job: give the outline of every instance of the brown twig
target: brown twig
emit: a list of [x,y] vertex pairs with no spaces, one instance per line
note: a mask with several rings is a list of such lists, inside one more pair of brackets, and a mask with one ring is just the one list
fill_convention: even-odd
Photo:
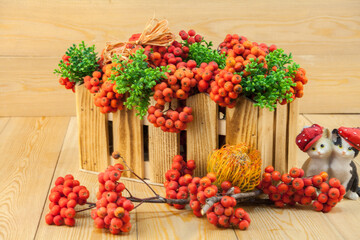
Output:
[[76,211],[76,213],[86,211],[92,209],[96,207],[96,203],[95,205],[90,205],[90,207],[79,210]]
[[124,158],[120,155],[119,158],[121,158],[126,167],[129,169],[132,174],[133,174],[140,180],[144,183],[145,183],[148,188],[156,195],[154,196],[159,196],[159,194],[155,192],[155,190],[142,178],[135,173],[127,164]]
[[[201,211],[201,214],[204,215],[215,203],[220,201],[223,196],[216,196],[206,199],[206,202]],[[255,197],[261,194],[263,192],[260,190],[256,190],[256,191],[244,193],[239,193],[230,195],[230,196],[235,198],[236,199],[251,198]]]

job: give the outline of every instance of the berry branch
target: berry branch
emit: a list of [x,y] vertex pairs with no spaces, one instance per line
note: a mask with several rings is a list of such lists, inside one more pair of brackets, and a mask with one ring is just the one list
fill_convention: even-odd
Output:
[[[205,215],[206,213],[215,203],[220,202],[223,197],[224,196],[216,196],[206,199],[206,202],[204,206],[202,207],[201,212],[202,215]],[[244,193],[240,193],[228,195],[231,197],[235,198],[236,200],[245,199],[246,199],[258,196],[263,193],[262,192],[261,190],[256,190],[256,191]],[[232,187],[232,191],[230,191],[231,189],[228,191],[231,192],[233,192],[233,188]]]

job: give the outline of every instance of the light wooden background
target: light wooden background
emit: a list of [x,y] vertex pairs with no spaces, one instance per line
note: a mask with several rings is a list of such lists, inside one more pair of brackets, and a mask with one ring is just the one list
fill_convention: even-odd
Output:
[[117,1],[111,0],[56,0],[52,1],[38,0],[15,1],[11,0],[0,0],[0,116],[75,116],[75,96],[58,84],[57,79],[52,73],[64,51],[73,43],[78,43],[83,39],[89,44],[95,44],[99,52],[108,40],[126,40],[132,33],[141,32],[147,20],[153,16],[168,18],[174,33],[182,29],[194,29],[216,44],[222,41],[226,33],[237,33],[245,36],[254,41],[276,44],[288,52],[292,52],[296,61],[307,70],[310,81],[305,90],[305,95],[301,102],[300,113],[360,113],[360,1],[341,0],[267,1],[243,1],[233,0],[229,1],[201,0],[164,1],[156,0]]

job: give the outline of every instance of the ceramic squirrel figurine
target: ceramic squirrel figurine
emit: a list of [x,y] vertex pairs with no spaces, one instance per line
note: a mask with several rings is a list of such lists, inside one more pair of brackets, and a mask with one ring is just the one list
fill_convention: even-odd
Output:
[[330,131],[326,128],[323,132],[323,127],[315,124],[310,127],[305,127],[300,134],[296,137],[296,142],[300,149],[308,154],[309,158],[305,162],[302,167],[305,173],[305,176],[313,176],[319,174],[323,171],[328,172],[329,168],[330,161],[333,149],[332,145],[332,141],[330,139]]
[[329,174],[330,178],[334,177],[340,180],[341,184],[345,187],[347,192],[344,196],[353,200],[357,200],[360,194],[360,190],[358,186],[359,182],[359,178],[357,172],[356,165],[353,160],[359,153],[360,147],[360,128],[349,128],[341,127],[338,129],[334,129],[332,132],[333,150],[332,157],[330,165]]

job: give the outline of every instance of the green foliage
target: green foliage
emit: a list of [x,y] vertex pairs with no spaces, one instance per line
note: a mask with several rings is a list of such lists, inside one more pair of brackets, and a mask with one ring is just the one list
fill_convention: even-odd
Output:
[[[241,83],[245,95],[251,98],[256,102],[254,106],[265,107],[271,110],[275,110],[277,101],[282,102],[285,98],[288,103],[293,101],[292,95],[289,91],[291,87],[296,85],[291,78],[294,77],[295,73],[299,67],[292,59],[291,52],[289,55],[285,54],[283,49],[278,49],[268,54],[265,58],[267,64],[267,68],[264,68],[264,63],[258,63],[252,59],[250,64],[246,65],[245,70],[251,74],[245,78],[241,72],[243,78]],[[274,67],[278,68],[275,70],[272,68]]]
[[109,80],[115,81],[116,89],[120,94],[128,94],[126,101],[124,104],[129,110],[135,107],[138,112],[137,115],[141,118],[146,115],[150,97],[152,92],[152,88],[163,78],[166,78],[165,72],[167,71],[167,67],[160,67],[153,68],[149,67],[147,60],[146,62],[147,57],[144,53],[144,49],[136,50],[136,54],[130,55],[129,60],[123,61],[119,60],[116,56],[113,58],[115,62],[119,64],[115,69],[119,74],[110,76]]
[[209,43],[204,40],[204,39],[200,42],[196,42],[190,45],[189,46],[189,55],[188,59],[190,59],[195,60],[199,67],[201,63],[205,62],[206,63],[210,63],[208,62],[215,61],[219,66],[219,68],[224,68],[226,65],[226,58],[225,53],[221,54],[216,50],[214,50],[211,48],[213,45],[211,41]]
[[70,57],[69,60],[69,65],[62,59],[58,65],[59,69],[54,69],[54,73],[59,75],[65,78],[69,78],[69,81],[74,82],[83,82],[83,77],[90,75],[99,68],[97,54],[95,51],[95,46],[87,47],[83,41],[77,47],[74,43],[66,52],[66,55]]

